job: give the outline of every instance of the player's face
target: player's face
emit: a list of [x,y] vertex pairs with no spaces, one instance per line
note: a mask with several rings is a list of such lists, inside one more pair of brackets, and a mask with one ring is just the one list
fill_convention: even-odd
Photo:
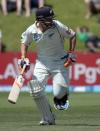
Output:
[[38,25],[40,29],[41,27],[43,32],[50,28],[52,25],[53,21],[52,20],[49,20],[45,21],[37,21],[37,25]]

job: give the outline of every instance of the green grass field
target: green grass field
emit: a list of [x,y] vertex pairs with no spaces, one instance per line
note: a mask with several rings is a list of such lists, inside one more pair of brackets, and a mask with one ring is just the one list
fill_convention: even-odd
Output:
[[[17,103],[16,105],[11,105],[13,104],[8,103],[7,99],[8,95],[8,93],[1,93],[0,96],[0,131],[43,131],[86,131],[100,131],[100,94],[98,93],[72,93],[70,96],[70,100],[71,106],[69,110],[67,111],[58,111],[53,108],[54,113],[55,111],[56,117],[56,125],[52,126],[39,126],[38,123],[40,119],[39,112],[38,112],[35,104],[32,99],[28,93],[21,93]],[[48,95],[48,97],[53,107],[52,95]]]
[[[91,30],[94,34],[100,35],[99,27],[100,25],[96,23],[96,16],[95,16],[88,20],[85,19],[86,9],[86,5],[84,4],[84,0],[46,0],[47,3],[53,5],[53,9],[54,9],[56,15],[56,19],[60,20],[62,22],[68,26],[69,26],[75,30],[79,26],[87,25]],[[35,19],[34,15],[35,13],[33,12],[31,16],[32,17],[27,18],[24,16],[17,17],[15,12],[13,13],[9,13],[9,15],[4,17],[0,11],[0,29],[2,30],[3,34],[3,40],[7,47],[7,51],[19,51],[20,43],[20,38],[21,34],[29,25],[33,24]],[[84,44],[79,41],[77,41],[77,50],[86,50]],[[30,45],[30,50],[35,50],[33,43],[31,47]],[[69,44],[65,44],[65,48],[69,47],[67,45]]]

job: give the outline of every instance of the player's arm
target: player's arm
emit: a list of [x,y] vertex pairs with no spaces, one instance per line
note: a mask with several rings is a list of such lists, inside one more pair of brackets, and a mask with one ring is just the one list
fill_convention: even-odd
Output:
[[76,33],[70,28],[66,26],[59,22],[56,23],[58,23],[58,27],[59,27],[62,38],[69,38],[69,48],[66,54],[67,55],[61,58],[66,60],[65,61],[64,66],[67,67],[71,65],[72,63],[76,62],[76,56],[74,52],[75,51],[76,43]]
[[27,54],[28,47],[32,41],[32,36],[30,30],[31,29],[27,29],[26,31],[22,33],[21,38],[21,58],[25,58]]
[[76,55],[74,51],[75,51],[76,43],[76,33],[70,29],[70,32],[69,33],[71,37],[69,39],[69,50],[67,52],[67,56],[64,63],[64,66],[67,67],[71,65],[76,62]]
[[76,43],[76,34],[75,31],[70,39],[69,44],[69,51],[71,52],[75,51]]
[[30,69],[30,62],[28,58],[27,59],[27,54],[28,46],[27,45],[22,43],[21,46],[21,59],[18,60],[19,70],[22,70],[24,66],[26,66],[25,71],[25,72]]
[[28,28],[23,34],[22,32],[21,39],[21,50],[20,48],[21,52],[21,60],[20,58],[18,62],[19,68],[23,68],[23,67],[26,63],[26,72],[28,70],[30,66],[29,59],[27,57],[28,46],[29,46],[32,40],[32,36],[30,31]]
[[21,46],[21,59],[23,59],[27,57],[28,46],[27,45],[22,43]]
[[28,47],[32,41],[32,32],[33,26],[30,26],[26,31],[22,33],[21,38],[21,58],[26,58],[27,54]]

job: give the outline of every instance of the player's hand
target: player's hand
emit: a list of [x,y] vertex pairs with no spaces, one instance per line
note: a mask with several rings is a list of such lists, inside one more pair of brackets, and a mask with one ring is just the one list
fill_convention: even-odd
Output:
[[26,67],[25,70],[26,73],[30,68],[30,62],[28,58],[24,58],[22,59],[18,59],[18,64],[20,72],[25,64]]
[[64,67],[68,67],[76,62],[76,54],[73,52],[67,52],[67,54],[63,57],[60,59],[65,59],[64,63]]

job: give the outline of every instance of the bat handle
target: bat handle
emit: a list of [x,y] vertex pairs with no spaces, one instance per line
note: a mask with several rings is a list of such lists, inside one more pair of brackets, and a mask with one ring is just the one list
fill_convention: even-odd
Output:
[[25,64],[22,69],[20,73],[20,75],[23,75],[26,68],[26,64]]

